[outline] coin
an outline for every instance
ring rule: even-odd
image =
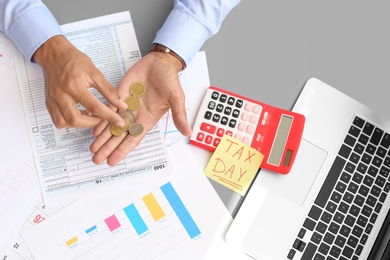
[[[120,127],[116,125],[112,125],[111,128],[111,133],[115,136],[119,136],[123,133],[124,129],[123,127]]]
[[[131,84],[129,90],[132,95],[136,97],[140,97],[143,96],[146,90],[146,88],[144,84],[140,82],[135,82]]]
[[[131,124],[130,123],[129,129],[129,133],[133,136],[139,136],[143,131],[143,127],[140,123],[136,122]]]
[[[130,123],[133,123],[135,120],[135,116],[133,112],[129,110],[124,110],[120,112],[119,111],[119,115],[123,118],[127,118],[126,117],[130,119]]]
[[[128,106],[128,110],[133,110],[131,111],[137,110],[140,106],[140,102],[138,98],[133,96],[129,96],[124,100],[125,102]]]
[[[128,117],[123,117],[123,118],[125,122],[125,126],[124,124],[123,131],[125,131],[123,132],[128,131],[130,124],[134,122]]]

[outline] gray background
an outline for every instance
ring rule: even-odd
[[[286,109],[291,109],[305,82],[311,77],[316,77],[385,115],[389,114],[388,92],[389,87],[390,43],[390,1],[338,0],[319,1],[315,0],[298,1],[278,0],[265,1],[251,0],[243,0],[226,18],[219,33],[205,43],[202,49],[206,51],[209,72],[211,84],[258,100],[265,103]],[[44,0],[55,16],[60,24],[76,21],[116,12],[129,10],[131,15],[142,55],[148,51],[156,32],[162,25],[173,5],[173,0],[69,0],[65,1],[53,0]],[[238,201],[239,197],[214,184],[224,200]]]
[[[385,94],[389,84],[390,44],[390,1],[336,0],[319,1],[315,0],[298,1],[278,0],[267,1],[243,0],[226,18],[219,33],[208,41],[202,49],[206,51],[210,76],[211,84],[248,96],[253,97],[263,102],[284,108],[290,109],[306,80],[310,77],[316,77],[348,94],[369,106],[387,113],[388,105]],[[149,48],[156,32],[161,26],[173,5],[173,0],[69,0],[65,1],[53,0],[44,0],[61,24],[125,10],[130,11],[141,50],[144,55]]]

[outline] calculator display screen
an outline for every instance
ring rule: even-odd
[[[279,125],[270,154],[268,159],[268,163],[271,164],[275,165],[279,165],[283,154],[284,149],[290,130],[293,121],[293,117],[288,115],[282,115]]]

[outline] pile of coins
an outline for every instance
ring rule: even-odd
[[[139,136],[143,131],[143,126],[139,123],[135,121],[135,116],[133,112],[134,111],[138,110],[140,106],[140,102],[139,98],[143,96],[146,91],[146,88],[144,84],[140,82],[135,82],[130,85],[129,91],[130,95],[123,101],[128,105],[128,109],[117,113],[124,119],[125,123],[125,127],[120,127],[116,125],[111,125],[111,133],[115,136],[120,136],[124,132],[128,131],[130,135],[135,136]]]

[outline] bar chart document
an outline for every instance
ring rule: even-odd
[[[89,259],[144,259],[203,259],[212,244],[221,227],[226,225],[226,216],[231,217],[199,166],[195,164],[188,147],[184,142],[179,142],[169,147],[172,158],[174,173],[159,183],[150,184],[132,191],[122,191],[95,198],[81,199],[55,214],[40,224],[28,230],[22,234],[35,259]],[[183,158],[182,154],[188,154]]]
[[[152,178],[170,173],[169,157],[162,136],[160,127],[157,125],[148,133],[139,146],[135,149],[120,163],[114,167],[110,167],[105,163],[97,166],[93,162],[89,147],[93,140],[92,128],[78,129],[73,128],[57,129],[51,119],[45,105],[44,78],[40,67],[21,58],[19,64],[23,64],[19,70],[20,87],[38,174],[44,200],[47,206],[58,204],[67,204],[83,196],[118,188],[135,186],[140,180],[139,176]],[[141,56],[132,21],[128,11],[67,24],[61,26],[66,37],[80,50],[88,55],[110,83],[115,88],[124,74]],[[104,99],[95,89],[91,89],[94,95],[100,99],[103,103],[107,103]]]

